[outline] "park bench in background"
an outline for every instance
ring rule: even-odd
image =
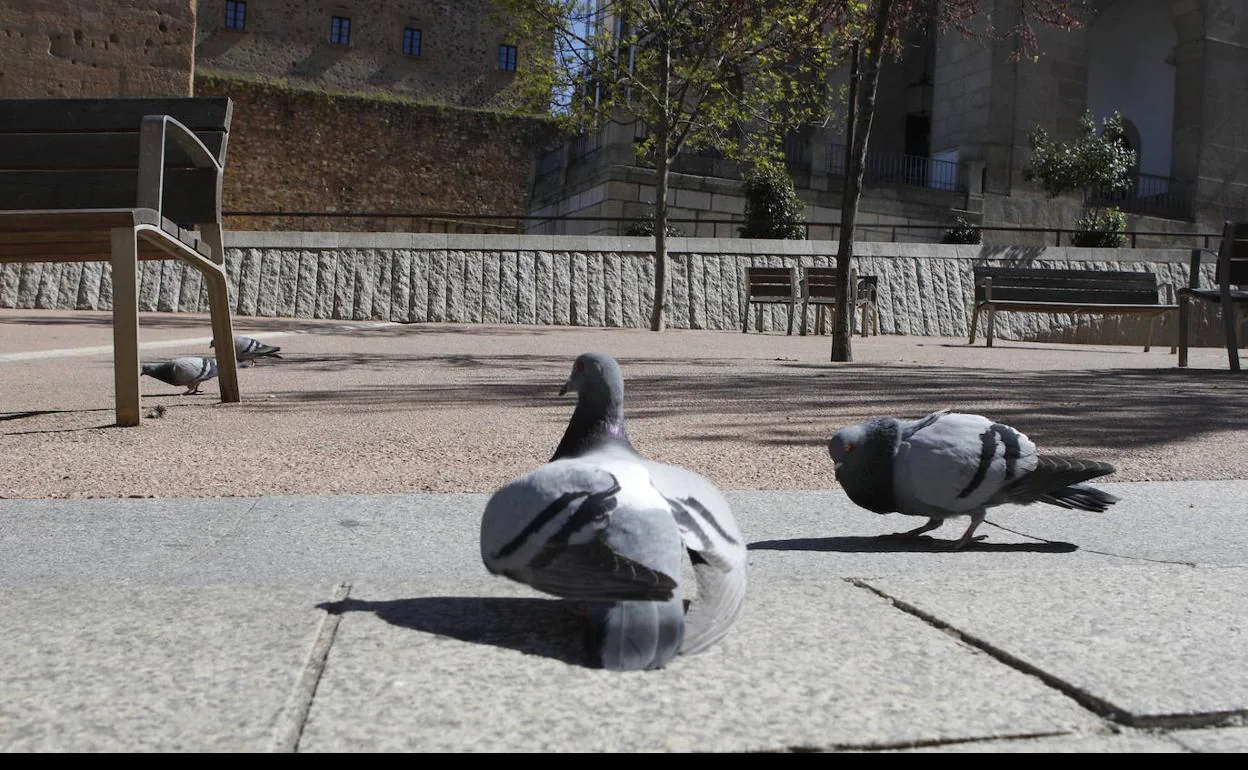
[[[1149,351],[1155,322],[1180,309],[1171,296],[1166,304],[1160,301],[1156,275],[1152,272],[975,266],[974,271],[975,294],[970,325],[969,344],[974,344],[980,312],[986,312],[985,334],[987,347],[993,346],[995,314],[1002,311],[1052,313],[1109,314],[1133,314],[1151,317],[1145,352]]]
[[[745,269],[745,309],[742,328],[743,333],[748,332],[749,318],[751,306],[755,304],[783,304],[788,306],[788,334],[792,335],[794,316],[799,297],[797,271],[795,267],[770,267],[748,266]],[[761,327],[760,319],[756,317],[755,325],[758,332]]]
[[[815,331],[819,334],[824,332],[827,312],[836,306],[836,267],[804,267],[801,280],[802,318],[800,333],[804,337],[807,333],[807,310],[810,305],[816,305]],[[850,269],[850,286],[855,287],[852,291],[854,298],[854,308],[861,313],[861,336],[866,337],[870,326],[874,334],[879,334],[879,314],[877,302],[878,276],[858,276],[856,269]]]
[[[1179,319],[1178,367],[1187,367],[1189,339],[1188,324],[1189,309],[1193,299],[1216,305],[1223,322],[1230,370],[1239,370],[1237,319],[1238,311],[1248,307],[1248,223],[1227,222],[1224,227],[1223,236],[1216,258],[1217,287],[1199,288],[1201,258],[1206,249],[1193,249],[1189,275],[1190,285],[1178,291]]]
[[[213,336],[218,350],[233,351],[222,235],[221,190],[232,104],[228,98],[175,98],[167,99],[102,99],[0,100],[0,262],[71,262],[104,261],[111,262],[116,410],[118,426],[139,425],[138,260],[181,258],[203,274],[209,298]],[[218,357],[221,402],[239,402],[236,362],[231,354]]]

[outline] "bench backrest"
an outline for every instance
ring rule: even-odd
[[[984,279],[992,278],[992,300],[1028,302],[1159,305],[1157,277],[1151,272],[992,267],[976,266],[974,270],[976,302],[984,301],[985,297]]]
[[[1221,271],[1226,270],[1226,283],[1239,286],[1248,285],[1248,221],[1237,223],[1226,223],[1219,251],[1219,285],[1223,283]]]
[[[837,267],[807,267],[803,269],[804,291],[806,296],[813,300],[828,300],[835,301],[837,285]],[[855,269],[851,269],[851,283],[856,284],[856,297],[859,302],[869,300],[874,301],[878,284],[878,275],[858,275]]]
[[[164,99],[0,99],[0,210],[40,210],[128,208],[136,207],[141,122],[145,115],[169,115],[193,131],[220,163],[224,164],[233,103],[227,98],[172,98]],[[218,201],[218,174],[212,169],[197,169],[174,141],[167,146],[162,215],[184,226],[213,221]]]
[[[790,267],[760,267],[750,266],[745,268],[747,297],[774,298],[795,298],[797,291],[797,279],[796,268]]]

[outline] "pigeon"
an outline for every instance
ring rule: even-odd
[[[169,384],[188,388],[184,395],[198,394],[200,384],[219,375],[216,358],[192,356],[189,357],[179,357],[160,363],[146,363],[141,365],[141,373]]]
[[[245,365],[258,359],[266,357],[278,359],[283,358],[279,355],[280,347],[269,345],[251,337],[238,335],[234,337],[235,356],[238,362]],[[210,348],[215,347],[215,340],[210,343]]]
[[[1039,502],[1065,508],[1104,513],[1119,498],[1081,482],[1114,473],[1114,466],[1100,461],[1039,454],[1034,443],[1022,432],[979,415],[952,412],[946,409],[909,422],[885,416],[844,428],[831,437],[827,447],[835,466],[835,476],[853,503],[880,514],[893,513],[928,517],[926,525],[889,536],[910,539],[937,528],[948,518],[966,515],[972,520],[961,538],[949,544],[959,550],[982,538],[973,535],[991,507],[1006,504],[1026,505]]]
[[[578,401],[561,441],[549,461],[498,489],[487,502],[481,522],[481,555],[487,570],[550,594],[583,603],[588,624],[584,640],[591,665],[610,670],[648,670],[662,668],[678,654],[701,653],[725,637],[743,608],[746,586],[747,548],[726,499],[707,479],[687,469],[650,460],[635,450],[626,431],[623,405],[624,383],[618,362],[609,355],[588,352],[575,359],[570,377],[559,393],[576,392]],[[686,551],[698,591],[686,608],[681,583]]]

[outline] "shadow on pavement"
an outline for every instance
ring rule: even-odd
[[[987,552],[1020,552],[1067,553],[1079,550],[1076,545],[1064,542],[1000,543],[977,541],[958,551],[951,550],[949,546],[956,541],[925,537],[907,540],[882,536],[847,536],[849,537],[806,538],[760,541],[748,544],[748,550],[802,551],[868,553],[912,552],[955,553],[972,551]]]
[[[439,596],[377,601],[349,598],[339,602],[321,603],[317,608],[336,614],[351,612],[370,612],[391,625],[477,644],[486,644],[558,660],[568,664],[589,667],[583,644],[584,621],[576,614],[577,603],[556,599]]]

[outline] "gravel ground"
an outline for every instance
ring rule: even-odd
[[[1247,479],[1248,373],[1229,373],[1224,349],[1193,349],[1191,369],[1179,370],[1169,350],[999,341],[992,350],[958,339],[892,336],[854,337],[854,363],[829,363],[829,337],[734,332],[433,324],[401,325],[236,317],[235,330],[281,346],[284,358],[239,370],[243,403],[221,405],[215,380],[195,396],[142,377],[144,419],[140,428],[114,428],[110,320],[108,313],[0,309],[0,498],[204,497],[309,494],[489,491],[549,458],[573,409],[573,397],[556,395],[576,355],[592,349],[613,354],[624,366],[629,431],[637,449],[659,460],[685,465],[730,490],[811,490],[835,487],[825,439],[842,426],[881,414],[915,417],[942,408],[983,413],[1025,431],[1044,450],[1108,460],[1119,469],[1110,481]],[[209,352],[206,315],[142,314],[143,361]]]

